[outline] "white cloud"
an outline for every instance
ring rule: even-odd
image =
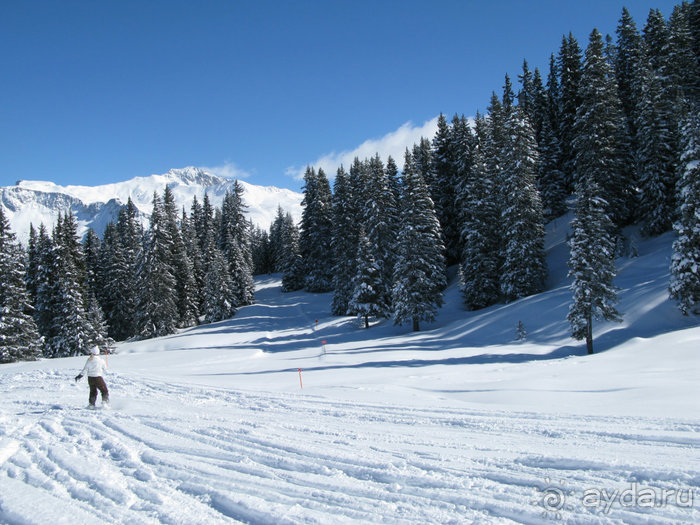
[[[231,179],[244,179],[249,178],[251,174],[241,169],[232,162],[226,160],[222,165],[210,167],[202,166],[199,168],[215,175]]]
[[[362,160],[373,157],[378,153],[385,163],[389,155],[393,158],[399,168],[402,169],[405,150],[418,143],[422,137],[432,139],[437,130],[437,116],[420,126],[414,126],[412,122],[407,122],[395,130],[377,139],[369,139],[353,149],[325,154],[309,165],[317,169],[322,168],[330,179],[334,177],[338,167],[342,165],[348,169],[356,157]],[[302,178],[307,166],[300,168],[292,166],[286,170],[286,174],[298,179]]]

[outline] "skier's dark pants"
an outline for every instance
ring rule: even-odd
[[[98,390],[100,391],[103,403],[109,403],[109,393],[106,385],[104,379],[100,376],[97,377],[88,377],[88,383],[90,388],[89,401],[89,405],[94,406],[95,404]]]

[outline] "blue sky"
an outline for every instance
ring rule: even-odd
[[[572,32],[584,49],[593,27],[613,35],[623,6],[627,6],[641,30],[650,8],[659,8],[667,19],[675,2],[662,0],[402,1],[375,0],[323,1],[147,1],[40,1],[4,0],[0,5],[0,186],[11,185],[20,179],[50,180],[59,184],[97,185],[193,165],[204,167],[257,184],[301,189],[297,175],[308,163],[330,167],[355,156],[401,152],[423,134],[431,134],[438,113],[471,115],[487,106],[492,90],[500,93],[506,72],[516,82],[524,57],[546,77],[550,53],[558,51],[563,33]]]

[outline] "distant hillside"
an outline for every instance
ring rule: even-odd
[[[234,180],[217,176],[197,168],[188,167],[183,169],[173,169],[165,174],[134,178],[124,182],[95,186],[60,186],[48,181],[20,181],[14,186],[0,187],[0,205],[22,243],[27,241],[30,224],[38,225],[43,223],[50,229],[56,221],[59,214],[71,210],[78,220],[81,234],[91,227],[100,235],[107,224],[116,217],[120,208],[130,197],[142,215],[142,221],[146,224],[151,211],[154,191],[161,194],[166,185],[173,191],[178,207],[184,207],[189,212],[192,201],[195,196],[201,201],[207,193],[213,205],[219,206],[227,190],[232,190]],[[274,218],[278,206],[291,213],[296,219],[300,218],[302,195],[291,190],[253,185],[243,181],[238,181],[244,190],[244,201],[248,208],[248,217],[255,224],[267,229]]]

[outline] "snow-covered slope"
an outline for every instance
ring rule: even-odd
[[[214,175],[197,168],[189,167],[182,169],[174,169],[165,174],[134,178],[124,182],[95,186],[59,186],[51,182],[39,181],[20,181],[14,186],[0,188],[0,204],[13,229],[21,241],[27,241],[30,223],[36,227],[43,222],[49,229],[54,225],[59,214],[71,209],[78,219],[81,234],[90,226],[100,235],[108,222],[115,219],[120,208],[130,197],[141,214],[145,226],[151,211],[154,191],[161,195],[166,186],[170,187],[180,208],[184,207],[189,214],[192,201],[195,196],[201,201],[206,192],[214,206],[219,206],[226,192],[232,190],[234,181]],[[244,201],[248,208],[248,217],[255,224],[267,229],[275,216],[278,205],[298,219],[301,215],[301,194],[285,189],[257,186],[239,180],[244,190]]]
[[[258,278],[256,304],[240,309],[235,318],[155,340],[121,344],[109,358],[112,411],[86,411],[87,386],[72,381],[85,359],[75,358],[0,365],[0,523],[253,523],[257,524],[360,523],[442,524],[447,523],[640,523],[700,523],[700,415],[698,407],[700,376],[700,327],[697,318],[682,317],[666,292],[672,234],[638,243],[639,257],[619,259],[620,310],[626,315],[623,324],[601,323],[595,329],[597,355],[586,356],[584,345],[569,338],[565,317],[571,297],[565,273],[552,271],[548,292],[476,312],[463,311],[454,281],[437,320],[418,334],[384,321],[365,331],[355,319],[330,316],[331,294],[280,293],[279,275]],[[564,267],[565,223],[549,228],[550,269]],[[515,341],[517,321],[523,321],[528,334],[524,341]]]

